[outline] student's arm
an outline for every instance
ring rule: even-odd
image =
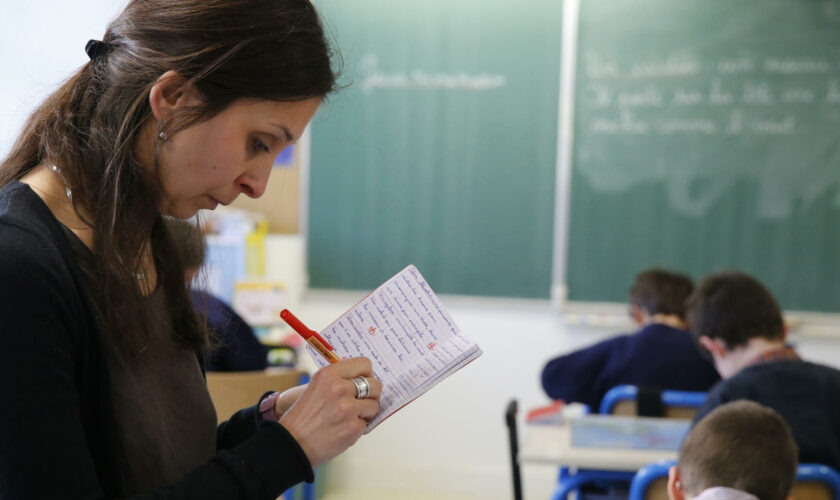
[[[607,366],[612,352],[621,341],[621,337],[601,342],[589,347],[554,359],[547,363],[542,373],[542,386],[548,396],[553,399],[561,399],[567,402],[581,402],[587,404],[593,412],[597,412],[604,390],[601,376]]]
[[[89,389],[91,351],[91,325],[85,325],[84,308],[61,257],[51,243],[22,230],[0,224],[0,399],[3,409],[0,413],[0,498],[106,498],[106,487],[98,470],[89,446],[102,430],[92,427],[92,407],[100,402],[90,400],[85,391]],[[231,448],[221,451],[207,463],[199,466],[181,481],[144,494],[142,498],[179,498],[226,499],[273,498],[292,485],[312,478],[312,470],[306,457],[290,434],[279,423],[254,423],[252,435]]]

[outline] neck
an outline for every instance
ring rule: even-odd
[[[785,344],[784,340],[771,340],[758,337],[754,337],[747,342],[747,344],[726,352],[725,358],[718,360],[718,370],[723,378],[728,378],[734,375],[749,364],[757,357],[768,352],[784,348]]]
[[[658,314],[655,314],[648,316],[641,326],[646,326],[652,324],[661,324],[678,329],[685,329],[687,326],[683,319],[676,315]]]
[[[20,179],[22,183],[27,184],[44,202],[57,220],[70,229],[88,248],[93,248],[94,242],[94,236],[92,228],[88,225],[76,211],[71,200],[67,194],[67,188],[62,178],[56,172],[51,170],[43,163],[34,168]]]

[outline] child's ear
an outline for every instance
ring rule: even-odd
[[[630,315],[634,322],[638,326],[643,326],[645,322],[645,312],[638,306],[634,304],[630,304]]]
[[[669,470],[668,484],[667,487],[670,500],[685,500],[685,496],[682,487],[677,466],[672,466]]]
[[[721,339],[713,338],[703,335],[698,338],[698,343],[712,354],[714,358],[720,358],[725,357],[726,352],[727,352],[725,343]]]

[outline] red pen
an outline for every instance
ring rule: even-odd
[[[303,337],[305,341],[322,354],[327,361],[332,364],[341,360],[334,352],[331,345],[316,332],[307,327],[287,309],[283,309],[280,314],[282,319],[299,334]]]

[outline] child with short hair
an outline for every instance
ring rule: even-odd
[[[840,470],[840,390],[840,370],[801,359],[795,349],[786,343],[787,332],[779,305],[768,289],[753,277],[739,272],[727,271],[706,276],[689,299],[687,315],[692,333],[699,344],[709,352],[718,371],[724,379],[711,389],[705,402],[697,411],[695,422],[700,420],[717,406],[730,401],[748,399],[776,410],[791,427],[802,462],[822,464]]]
[[[678,464],[669,470],[668,492],[671,500],[783,500],[788,498],[797,470],[797,447],[788,424],[776,411],[751,401],[739,400],[719,406],[698,423],[687,435],[681,448]]]
[[[550,360],[543,369],[541,380],[546,394],[553,399],[587,404],[592,410],[597,410],[604,395],[615,386],[629,384],[652,389],[671,389],[689,391],[708,391],[720,378],[708,359],[704,359],[687,329],[685,314],[685,302],[695,288],[690,276],[674,271],[654,268],[643,271],[636,278],[630,290],[629,301],[631,315],[638,330],[632,334],[617,336]]]

